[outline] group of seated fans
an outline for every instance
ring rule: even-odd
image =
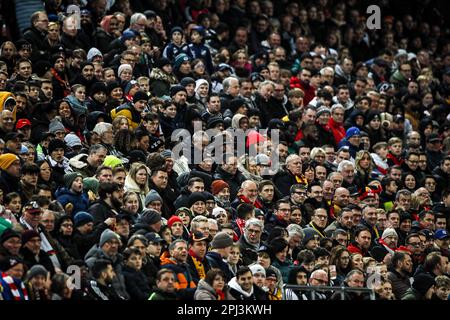
[[[132,0],[30,1],[1,1],[3,25],[0,40],[0,300],[448,300],[450,296],[449,234],[450,210],[450,43],[445,2],[411,0],[407,8],[392,1],[377,1],[382,8],[381,30],[366,28],[366,8],[358,1],[334,0],[309,1],[225,0],[167,1]],[[79,14],[69,8],[79,4]]]

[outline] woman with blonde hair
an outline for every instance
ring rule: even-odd
[[[326,155],[325,151],[323,148],[317,147],[315,147],[311,150],[310,155],[310,159],[316,163],[317,164],[323,165],[325,163]]]
[[[147,194],[148,194],[150,190],[148,186],[148,181],[151,173],[149,168],[144,164],[140,162],[136,162],[131,165],[128,175],[127,174],[125,181],[125,191],[128,192],[132,191],[138,194],[140,202],[140,208],[145,208],[145,198]]]
[[[365,150],[361,150],[356,153],[355,165],[356,173],[354,182],[357,186],[359,190],[364,190],[365,186],[369,184],[372,171],[374,167],[372,158],[369,152]]]

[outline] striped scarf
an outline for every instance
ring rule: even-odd
[[[20,291],[19,289],[17,285],[17,284],[12,277],[4,273],[2,273],[2,279],[1,277],[2,282],[6,284],[8,287],[12,295],[11,300],[18,301],[25,300],[29,300],[28,293],[22,281],[20,281]],[[7,290],[3,287],[3,291]],[[4,297],[6,301],[6,297],[4,296]]]
[[[205,279],[206,275],[205,269],[203,263],[196,257],[195,253],[191,250],[189,250],[189,254],[191,257],[194,265],[198,273],[200,279]]]

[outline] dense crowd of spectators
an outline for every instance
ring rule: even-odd
[[[247,0],[25,0],[0,2],[0,300],[341,300],[370,299],[368,288],[378,300],[449,300],[450,288],[449,244],[450,188],[450,31],[447,17],[448,1],[379,1],[381,30],[366,27],[368,1],[348,0],[291,1]],[[345,287],[342,294],[319,287]],[[223,140],[216,149],[208,149],[212,143]]]

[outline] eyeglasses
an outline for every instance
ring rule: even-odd
[[[327,216],[323,215],[315,215],[315,217],[321,220],[326,220],[327,218]]]

